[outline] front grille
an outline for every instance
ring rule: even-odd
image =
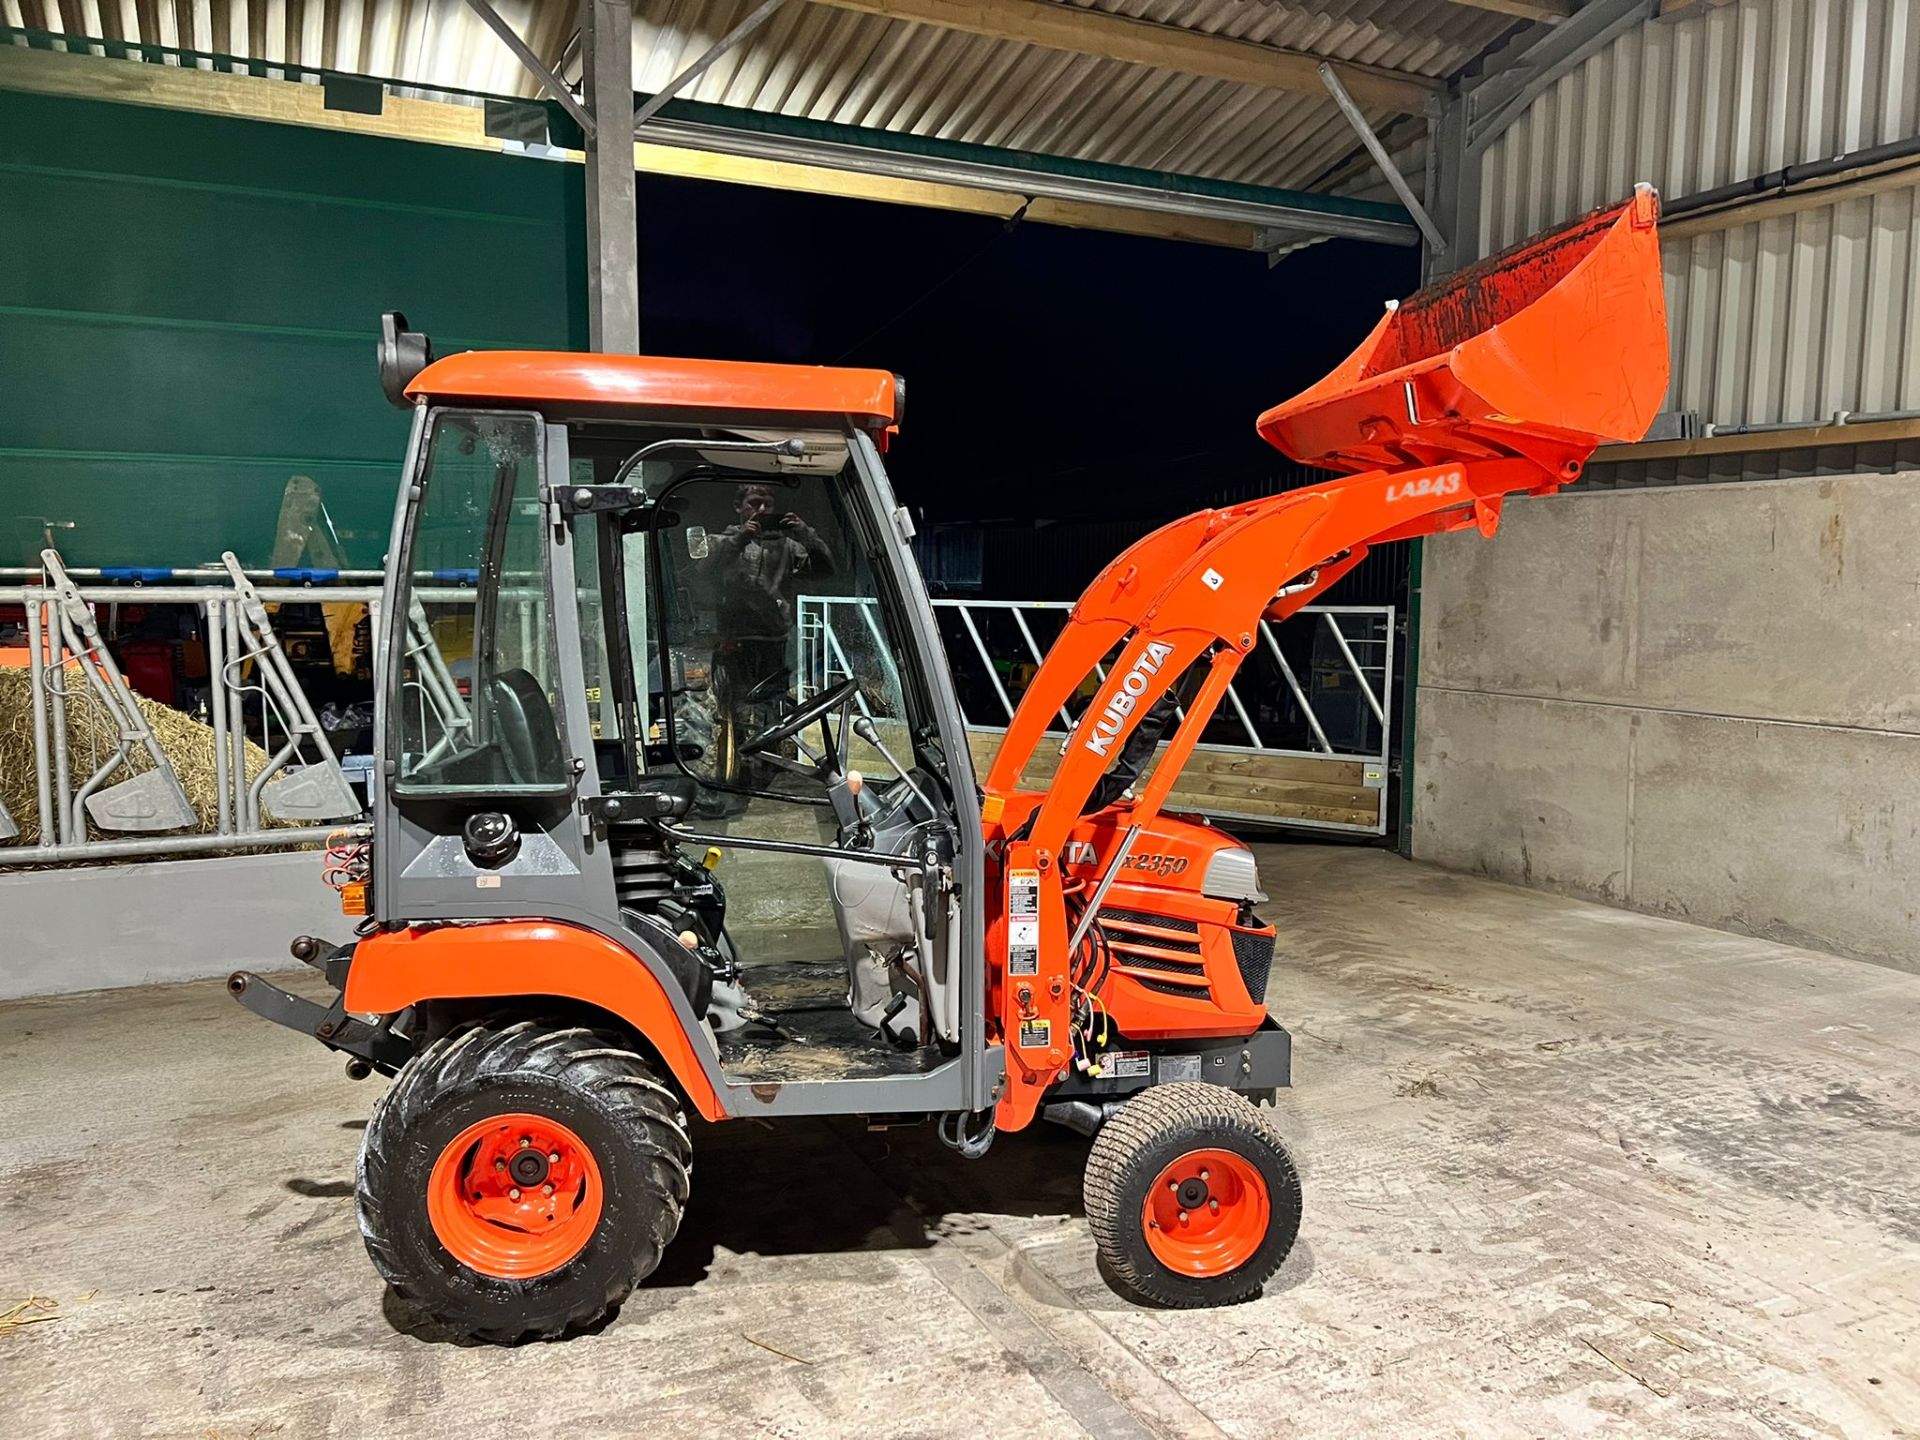
[[[1212,997],[1208,988],[1199,988],[1136,975],[1128,977],[1146,989],[1193,1000],[1206,1001]]]
[[[1151,913],[1103,907],[1100,913],[1103,922],[1109,920],[1153,927],[1167,931],[1193,935],[1198,935],[1198,923],[1190,919],[1160,915]]]
[[[1232,936],[1234,956],[1249,995],[1256,1003],[1262,1003],[1269,978],[1276,938],[1274,934],[1234,930]]]
[[[1182,975],[1200,979],[1205,977],[1205,964],[1197,959],[1192,961],[1153,954],[1142,953],[1123,947],[1116,947],[1116,960],[1118,964],[1131,969],[1152,969],[1175,975]]]

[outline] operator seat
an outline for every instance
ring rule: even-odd
[[[524,667],[503,670],[492,679],[491,692],[495,736],[511,783],[528,784],[557,781],[566,773],[554,710],[542,684]]]

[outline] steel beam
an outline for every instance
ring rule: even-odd
[[[1398,168],[1361,110],[1350,95],[1332,66],[1323,62],[1318,68],[1319,75],[1329,94],[1357,134],[1373,160],[1424,236],[1431,252],[1444,255],[1448,247],[1447,242]]]
[[[931,183],[956,184],[1031,198],[1039,197],[1241,223],[1268,229],[1295,229],[1317,236],[1334,236],[1405,245],[1418,244],[1420,231],[1390,205],[1370,206],[1370,213],[1355,213],[1355,206],[1322,209],[1314,202],[1338,197],[1302,196],[1299,204],[1290,203],[1277,191],[1272,199],[1180,189],[1149,172],[1132,172],[1122,179],[1091,173],[1099,167],[1041,164],[1046,158],[973,146],[911,150],[832,137],[783,133],[773,127],[745,129],[662,114],[649,123],[648,139],[726,154]],[[899,141],[901,137],[874,135],[873,140]]]
[[[1568,19],[1545,33],[1509,66],[1468,93],[1466,144],[1476,156],[1502,134],[1536,98],[1560,78],[1625,31],[1658,17],[1659,0],[1589,0]]]
[[[579,101],[553,71],[543,63],[530,47],[488,0],[466,0],[467,4],[500,39],[528,71],[538,79],[543,90],[561,105],[589,137],[593,134],[593,121]]]
[[[757,30],[785,4],[787,0],[764,0],[759,6],[705,52],[649,98],[634,116],[633,127],[637,133],[667,103],[687,87],[699,79],[709,68]]]
[[[589,331],[591,349],[605,353],[639,353],[639,312],[635,157],[633,147],[632,13],[630,0],[583,0],[582,53],[585,99],[594,130],[586,138],[586,199],[587,215]]]
[[[1453,242],[1444,255],[1427,254],[1422,282],[1428,283],[1479,258],[1482,164],[1481,156],[1468,150],[1466,140],[1467,97],[1456,92],[1441,106],[1429,132],[1428,162],[1434,222]]]

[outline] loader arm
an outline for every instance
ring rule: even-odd
[[[1194,666],[1204,667],[1200,683],[1149,780],[1114,806],[1121,829],[1135,832],[1157,816],[1266,618],[1284,619],[1325,591],[1379,543],[1474,527],[1492,537],[1508,494],[1548,494],[1577,478],[1598,443],[1641,438],[1665,392],[1667,350],[1654,192],[1643,186],[1627,201],[1478,266],[1390,311],[1349,360],[1318,385],[1260,417],[1261,434],[1303,462],[1354,472],[1314,486],[1176,520],[1135,543],[1089,585],[1022,699],[984,784],[983,822],[1007,875],[1038,885],[1039,983],[1018,1000],[1003,987],[997,1018],[1008,1041],[1009,1083],[999,1105],[1002,1127],[1017,1128],[1063,1068],[1059,1045],[1020,1041],[1065,1033],[1070,942],[1061,852],[1101,779],[1147,713]],[[1037,807],[1008,808],[1050,721],[1093,673],[1100,681],[1066,740],[1059,765]]]

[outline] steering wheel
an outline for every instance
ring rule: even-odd
[[[790,669],[781,668],[765,676],[741,697],[743,704],[764,704],[776,698],[785,699],[785,690],[792,673]]]
[[[802,703],[776,723],[743,743],[740,750],[747,753],[765,752],[798,734],[814,723],[821,722],[827,743],[827,753],[822,761],[822,769],[837,769],[839,756],[832,736],[824,724],[826,717],[849,706],[861,687],[859,681],[851,677],[820,692],[809,700]],[[847,723],[843,713],[841,728],[843,742]],[[786,757],[768,756],[783,761]]]

